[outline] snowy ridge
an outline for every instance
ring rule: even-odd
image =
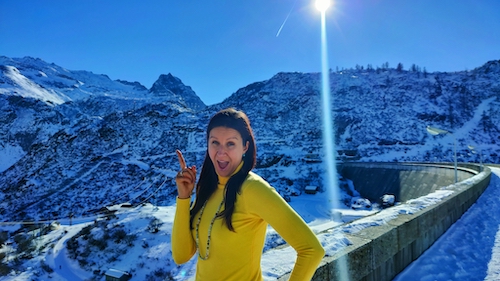
[[[108,76],[103,74],[99,75],[88,71],[71,71],[54,64],[49,64],[42,60],[29,57],[19,58],[8,58],[0,55],[0,66],[4,69],[16,69],[16,76],[5,74],[0,77],[0,93],[9,94],[20,94],[17,85],[13,79],[20,80],[18,76],[23,77],[23,85],[27,84],[32,88],[42,89],[46,91],[49,89],[52,94],[61,96],[64,102],[86,100],[90,98],[107,97],[117,100],[145,100],[149,103],[154,101],[158,102],[154,95],[149,94],[153,87],[149,90],[138,82],[131,82],[120,80],[113,81]],[[186,93],[182,96],[177,96],[175,100],[190,101],[191,106],[202,108],[206,106],[203,103],[190,87],[185,85],[177,78],[169,74],[174,79],[179,80],[175,88],[177,92]],[[170,91],[162,100],[168,99],[174,92]],[[159,79],[155,84],[161,84],[161,74]]]
[[[317,217],[330,218],[324,208],[319,208],[314,200],[301,205],[304,188],[313,185],[324,191],[321,130],[320,75],[316,73],[279,73],[267,80],[253,83],[242,88],[219,104],[206,107],[191,89],[172,75],[161,75],[155,88],[148,90],[137,82],[113,81],[106,76],[86,71],[73,71],[33,58],[12,59],[0,56],[0,158],[0,220],[5,221],[23,221],[44,220],[61,222],[60,228],[41,238],[37,249],[41,254],[22,265],[39,269],[43,276],[63,274],[65,269],[58,270],[57,261],[70,257],[65,266],[82,268],[99,276],[110,266],[133,269],[137,280],[145,280],[147,274],[180,279],[193,273],[193,263],[180,267],[174,266],[169,256],[169,236],[176,190],[173,178],[178,165],[174,149],[181,149],[188,163],[200,167],[205,155],[205,129],[210,117],[220,108],[233,107],[244,110],[250,118],[256,137],[258,151],[256,172],[270,182],[294,206],[317,206],[304,214],[306,220],[315,228]],[[451,131],[457,140],[458,162],[479,162],[480,155],[471,153],[467,145],[473,145],[480,151],[483,162],[500,163],[500,62],[493,61],[473,70],[451,73],[430,73],[383,68],[371,69],[350,69],[330,73],[337,161],[453,161],[453,138],[449,136],[430,136],[424,129],[429,125]],[[65,245],[68,250],[77,243],[81,246],[74,256],[58,254],[39,245],[57,245],[65,230],[72,231],[72,218],[95,223],[68,239]],[[341,179],[341,197],[347,208],[353,196],[347,179]],[[104,245],[104,237],[123,235],[122,228],[131,240],[135,239],[132,247],[122,240]],[[31,236],[29,228],[17,225],[7,230],[21,234],[18,238]],[[42,273],[39,263],[44,259],[56,273]],[[91,255],[88,251],[101,247],[111,252],[104,255],[102,249]],[[134,260],[121,260],[125,250]],[[280,244],[279,238],[273,237],[268,245]],[[35,273],[29,271],[24,280],[32,280]],[[20,278],[24,271],[20,268],[13,278]],[[160,232],[145,233],[149,228]],[[125,204],[135,208],[120,208]]]
[[[254,83],[242,88],[219,104],[204,108],[195,93],[172,74],[162,75],[149,91],[136,82],[112,81],[106,76],[86,71],[73,71],[33,58],[14,59],[0,57],[4,69],[10,69],[9,73],[0,75],[0,112],[1,116],[0,155],[5,156],[0,167],[0,186],[6,200],[0,203],[5,210],[0,216],[7,220],[18,220],[29,214],[41,219],[53,213],[58,217],[67,217],[69,213],[82,215],[94,212],[118,198],[140,202],[143,198],[126,197],[131,188],[146,180],[151,185],[160,185],[154,178],[171,176],[176,169],[175,149],[181,149],[190,163],[200,166],[204,157],[205,127],[211,115],[220,108],[233,107],[244,110],[250,117],[257,141],[258,157],[256,172],[265,178],[285,196],[304,191],[305,186],[318,186],[323,191],[321,123],[320,75],[316,73],[279,73],[268,80]],[[430,136],[424,128],[429,125],[452,131],[457,141],[458,162],[474,161],[500,163],[500,128],[499,63],[492,61],[472,71],[451,73],[430,73],[390,69],[352,69],[330,73],[337,159],[341,161],[438,161],[453,162],[453,136]],[[18,96],[23,88],[12,82],[14,67],[18,70],[17,76],[44,93],[56,93],[64,103],[45,103],[46,94],[31,98]],[[160,205],[171,201],[172,190],[167,188],[154,195]],[[92,190],[107,190],[107,199]],[[468,145],[474,145],[479,153],[472,154]],[[45,204],[57,206],[57,211],[46,208]],[[60,190],[57,197],[46,196]],[[13,209],[6,206],[20,206]]]
[[[0,94],[9,94],[10,92],[14,92],[19,95],[23,97],[36,99],[55,104],[61,104],[70,99],[68,97],[59,95],[53,91],[48,91],[36,84],[31,81],[20,73],[18,69],[12,66],[4,66],[4,75],[13,82],[12,88],[6,88],[0,89]]]

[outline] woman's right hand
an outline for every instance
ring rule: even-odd
[[[197,171],[195,166],[189,167],[186,166],[186,163],[181,151],[180,150],[176,150],[181,170],[177,174],[175,179],[178,191],[178,199],[185,199],[190,197],[193,191],[195,185],[196,179],[196,175]]]

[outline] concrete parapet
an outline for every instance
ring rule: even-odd
[[[479,197],[489,184],[491,176],[491,170],[485,166],[481,174],[478,167],[470,164],[460,170],[465,173],[470,173],[468,178],[474,178],[474,180],[465,180],[442,188],[454,191],[451,195],[436,203],[412,214],[400,214],[385,224],[366,228],[356,233],[345,233],[345,237],[351,241],[351,245],[345,247],[339,250],[332,256],[328,256],[323,259],[312,280],[317,281],[334,280],[365,281],[390,281],[433,244],[452,224],[458,220]],[[421,171],[429,171],[429,167],[425,168],[419,165],[412,166]],[[389,165],[390,169],[398,170],[395,165]],[[289,276],[283,276],[278,280],[287,280]],[[369,167],[374,168],[374,163],[369,163]],[[362,169],[361,165],[357,164],[357,169]],[[405,164],[401,169],[409,169]],[[414,180],[419,176],[413,175]]]

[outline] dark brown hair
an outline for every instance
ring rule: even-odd
[[[210,132],[213,128],[220,127],[224,127],[233,129],[239,132],[242,138],[243,146],[248,142],[248,149],[243,156],[243,165],[241,169],[228,180],[225,188],[224,201],[224,211],[219,214],[219,217],[223,217],[229,230],[234,231],[232,224],[232,218],[237,194],[240,193],[241,187],[249,172],[254,168],[256,161],[256,148],[255,141],[248,117],[243,111],[239,111],[232,108],[228,108],[217,112],[211,119],[206,130],[207,145]],[[215,191],[218,184],[218,177],[213,164],[208,153],[208,147],[207,149],[199,180],[196,186],[196,198],[195,203],[190,212],[190,224],[192,228],[194,217],[196,214]]]

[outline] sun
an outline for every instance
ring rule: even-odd
[[[315,5],[317,9],[321,12],[325,12],[328,8],[330,5],[330,1],[328,0],[316,0]]]

